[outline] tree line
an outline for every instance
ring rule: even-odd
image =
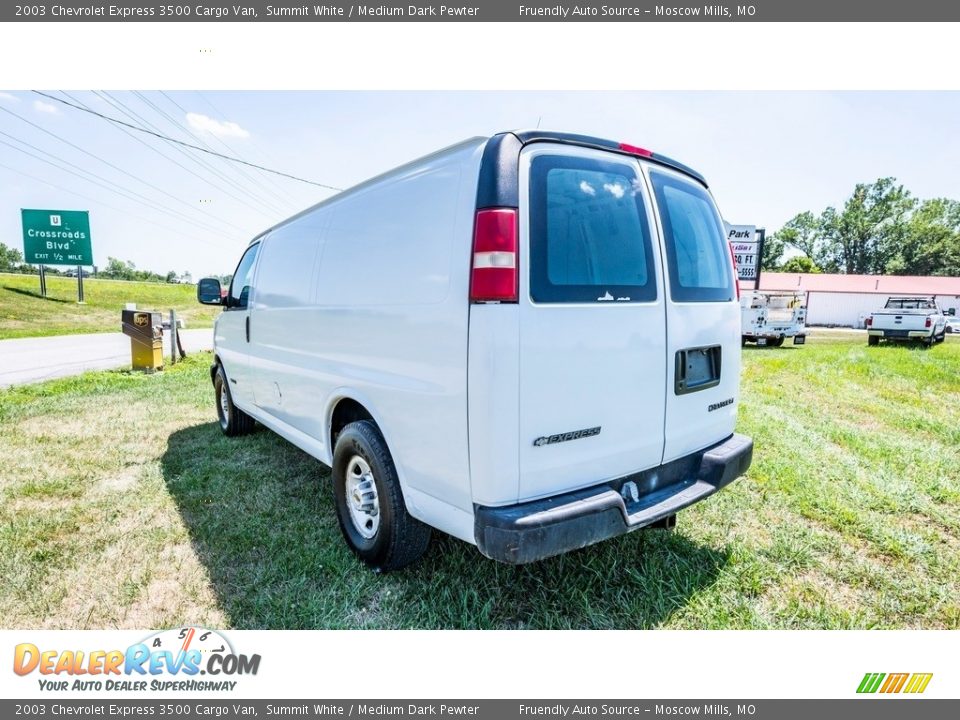
[[[818,214],[808,211],[799,213],[766,239],[761,265],[764,270],[788,272],[822,272],[826,273],[960,276],[960,202],[945,198],[917,199],[892,176],[870,183],[858,184],[841,208],[827,207]],[[793,251],[789,259],[783,258],[788,249]]]
[[[189,284],[193,282],[190,271],[179,272],[171,270],[163,274],[137,268],[132,261],[125,261],[109,256],[107,265],[102,268],[96,267],[90,275],[99,278],[133,281]],[[0,243],[0,272],[30,274],[39,274],[38,266],[25,263],[21,251]],[[76,272],[75,268],[64,268],[53,266],[45,266],[45,272],[56,275]]]

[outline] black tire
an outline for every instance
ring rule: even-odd
[[[741,339],[741,347],[745,347],[747,344],[747,338],[744,336],[742,336]]]
[[[214,384],[217,414],[221,431],[227,436],[232,437],[250,433],[254,428],[255,420],[234,405],[225,373],[222,366],[218,365],[214,380]]]
[[[944,330],[936,337],[936,341],[937,343],[941,343],[945,341],[946,335],[946,330]]]
[[[779,337],[770,343],[773,347],[780,347],[784,344],[785,339],[783,336]]]
[[[431,539],[431,529],[411,516],[407,511],[395,466],[386,443],[375,423],[368,419],[348,424],[339,434],[335,446],[331,473],[338,520],[344,537],[352,551],[365,563],[377,572],[387,572],[400,569],[414,563],[425,553]],[[377,524],[372,537],[366,537],[361,533],[348,505],[347,477],[349,466],[354,471],[357,467],[355,458],[359,458],[369,469],[376,488]]]
[[[876,346],[879,344],[880,338],[877,336],[868,336],[868,346]]]

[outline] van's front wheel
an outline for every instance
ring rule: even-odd
[[[335,500],[340,528],[348,544],[357,556],[373,569],[383,572],[400,569],[418,560],[428,548],[431,529],[408,514],[404,501],[394,463],[382,435],[373,421],[365,420],[348,424],[338,436],[334,452],[332,472]]]
[[[214,384],[218,421],[222,432],[228,436],[237,436],[251,432],[254,427],[254,419],[236,407],[233,403],[225,373],[222,365],[218,365],[214,380]]]

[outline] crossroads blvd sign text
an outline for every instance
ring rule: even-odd
[[[24,261],[30,264],[45,265],[92,266],[93,262],[88,211],[81,211],[22,209],[22,224],[24,247]]]

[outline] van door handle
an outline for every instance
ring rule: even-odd
[[[720,382],[721,374],[721,345],[682,349],[676,352],[675,359],[675,395],[682,395],[717,386]]]
[[[249,344],[250,338],[250,318],[248,314],[245,319],[245,332],[246,340]]]

